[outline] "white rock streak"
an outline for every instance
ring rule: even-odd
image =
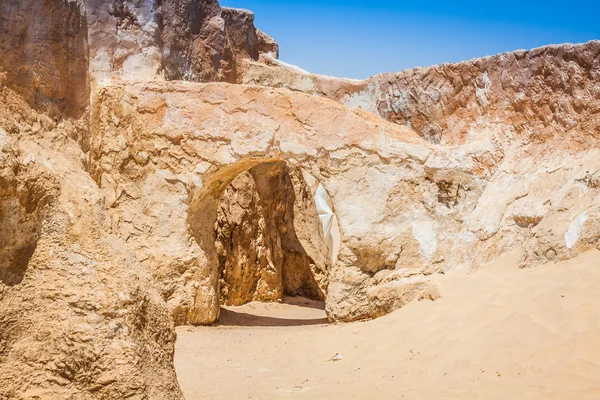
[[[582,229],[584,225],[587,220],[587,216],[584,212],[576,218],[570,224],[564,237],[566,246],[570,250],[577,242],[581,233]]]

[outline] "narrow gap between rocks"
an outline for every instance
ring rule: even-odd
[[[242,326],[295,326],[327,323],[324,310],[324,304],[331,267],[330,252],[325,238],[322,220],[318,214],[314,198],[316,191],[306,181],[301,168],[292,168],[282,161],[262,163],[237,176],[224,191],[218,205],[215,233],[219,267],[219,285],[221,309],[219,324]],[[285,311],[292,310],[288,319]],[[275,303],[266,306],[256,303]]]

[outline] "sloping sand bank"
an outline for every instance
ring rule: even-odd
[[[315,304],[296,299],[294,304],[252,304],[223,311],[222,325],[213,327],[179,327],[175,361],[179,379],[187,399],[274,399],[278,398],[311,399],[573,399],[600,399],[600,252],[594,250],[566,263],[551,264],[528,270],[518,270],[514,253],[474,273],[459,272],[445,277],[440,281],[442,298],[434,302],[415,302],[392,314],[374,321],[342,325],[325,325],[324,311]],[[331,360],[337,353],[339,360]]]

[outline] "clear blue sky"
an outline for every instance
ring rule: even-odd
[[[325,1],[307,0],[220,0],[220,5],[250,9],[256,13],[256,26],[279,41],[282,60],[299,66],[311,72],[353,78],[364,78],[380,72],[391,72],[413,67],[460,61],[508,51],[538,47],[542,45],[567,42],[578,43],[600,38],[600,1],[539,1],[519,0],[492,1],[480,0],[447,1],[337,0]]]

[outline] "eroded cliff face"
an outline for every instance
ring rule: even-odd
[[[597,229],[589,215],[595,215],[597,192],[592,183],[598,169],[596,152],[598,132],[589,129],[596,119],[595,85],[584,87],[587,110],[591,113],[581,126],[568,132],[568,140],[557,135],[538,141],[523,128],[495,117],[490,123],[473,127],[466,142],[459,146],[430,145],[409,128],[393,134],[399,125],[378,118],[366,111],[350,112],[347,107],[296,92],[233,86],[222,89],[211,86],[189,87],[185,90],[156,86],[130,85],[105,91],[99,102],[102,115],[119,108],[118,120],[127,120],[132,133],[120,133],[119,138],[132,137],[125,147],[113,148],[111,136],[122,128],[100,125],[96,135],[97,163],[116,191],[130,178],[112,172],[125,161],[114,156],[120,154],[143,154],[153,161],[151,165],[142,160],[134,168],[137,175],[159,162],[151,147],[138,148],[147,140],[163,137],[170,142],[168,151],[182,152],[190,165],[197,165],[196,156],[205,163],[188,178],[177,178],[187,189],[182,192],[182,202],[194,203],[197,189],[231,167],[235,171],[260,159],[277,158],[296,163],[316,176],[330,193],[340,221],[342,243],[339,258],[331,273],[328,291],[327,310],[331,319],[347,321],[383,315],[416,298],[435,298],[437,293],[431,287],[437,276],[455,268],[478,266],[524,244],[523,266],[530,266],[551,259],[567,258],[597,243]],[[194,310],[212,308],[209,301],[206,306],[187,304],[188,321],[198,321]],[[598,64],[595,60],[584,76],[596,77]],[[212,238],[197,239],[204,255],[213,251],[203,247]],[[206,216],[191,225],[210,225],[213,217]],[[208,255],[206,261],[200,262],[198,271],[204,271],[212,256]],[[206,285],[215,287],[211,273],[206,272]],[[214,139],[211,130],[225,135]],[[180,305],[183,298],[172,297]]]
[[[267,51],[277,57],[278,49],[276,42],[254,26],[254,14],[249,11],[227,8],[221,8],[217,0],[114,1],[102,0],[85,0],[89,27],[91,74],[93,81],[103,84],[114,78],[125,80],[185,80],[203,82],[215,81],[236,82],[240,73],[238,65],[246,58],[258,60],[260,54]]]
[[[107,85],[112,79],[125,80],[173,80],[237,82],[241,79],[243,60],[258,60],[261,53],[278,57],[278,46],[274,39],[254,27],[254,15],[251,11],[229,8],[221,8],[217,0],[175,0],[153,1],[73,0],[45,1],[33,0],[21,1],[1,0],[0,5],[0,25],[3,29],[0,41],[0,83],[5,82],[24,97],[31,106],[58,119],[64,116],[79,118],[85,113],[90,97],[90,85]]]
[[[20,94],[29,105],[58,119],[65,115],[71,117],[80,117],[84,112],[89,102],[87,28],[85,17],[85,8],[81,1],[28,0],[24,1],[0,0],[0,86],[6,85]]]
[[[106,88],[96,102],[92,165],[111,208],[114,223],[156,277],[174,290],[165,292],[178,322],[209,323],[218,317],[215,237],[207,227],[214,226],[217,216],[217,206],[227,185],[242,172],[271,160],[281,160],[310,172],[329,193],[340,224],[342,239],[340,254],[329,278],[327,300],[329,316],[335,320],[352,320],[380,315],[430,290],[432,275],[443,269],[442,254],[462,261],[472,253],[445,253],[460,236],[461,224],[450,216],[436,220],[438,182],[454,181],[470,191],[455,198],[472,200],[479,197],[494,166],[489,160],[497,149],[486,147],[456,151],[431,147],[410,130],[385,121],[367,112],[349,109],[332,101],[292,92],[236,85],[168,84],[125,84]],[[463,218],[472,203],[465,201],[452,210]],[[441,160],[451,159],[458,166],[452,170]],[[377,302],[371,300],[382,295],[383,286],[389,295]],[[438,229],[449,232],[442,239],[437,236]],[[384,278],[382,270],[398,272]]]
[[[363,109],[376,113],[386,120],[411,127],[427,141],[452,146],[465,144],[479,139],[483,130],[496,128],[514,129],[517,134],[538,142],[571,138],[597,132],[600,127],[598,108],[600,97],[600,42],[593,41],[583,45],[563,45],[543,47],[529,51],[519,51],[453,64],[449,64],[378,75],[364,81],[354,81],[303,73],[266,56],[263,63],[247,61],[244,75],[241,82],[276,87],[284,87],[330,98],[349,106]]]
[[[148,275],[128,250],[125,242],[109,231],[104,200],[97,186],[86,172],[83,163],[84,155],[75,139],[81,126],[75,121],[66,121],[56,124],[53,119],[30,108],[17,93],[7,88],[0,88],[0,306],[0,399],[29,398],[52,399],[60,398],[105,399],[140,398],[182,398],[172,365],[175,336],[173,320]]]

